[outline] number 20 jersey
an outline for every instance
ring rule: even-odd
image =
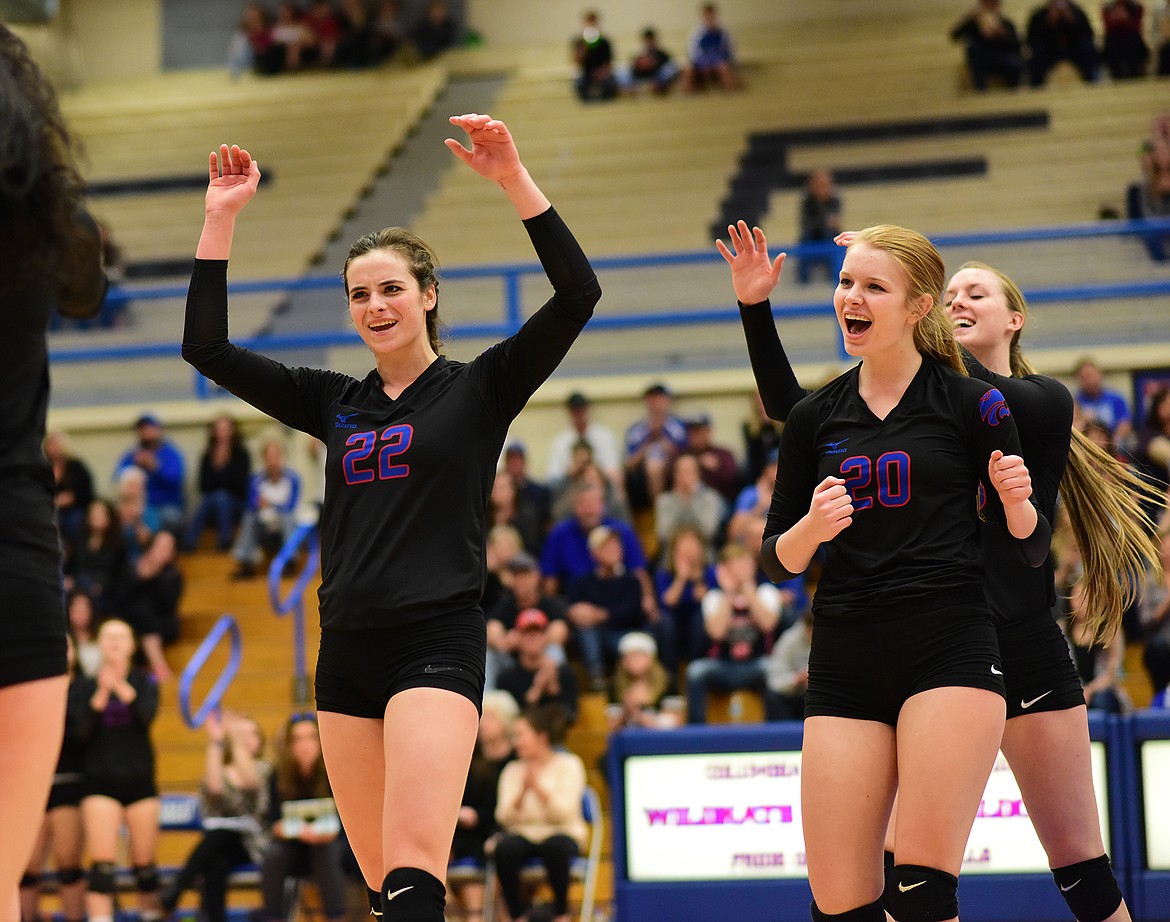
[[[808,513],[814,488],[829,476],[843,479],[853,501],[852,523],[823,546],[824,562],[813,606],[819,616],[865,619],[883,611],[900,614],[925,611],[951,602],[984,603],[979,532],[980,503],[989,528],[1003,528],[1003,509],[988,482],[988,462],[993,449],[1019,455],[1019,438],[1009,409],[999,391],[926,358],[899,402],[884,419],[878,419],[858,393],[859,365],[796,404],[782,433],[777,479],[765,532],[765,553],[774,555],[774,540]]]

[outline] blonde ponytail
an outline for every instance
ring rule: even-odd
[[[1094,642],[1107,646],[1116,634],[1125,611],[1137,600],[1148,573],[1161,578],[1160,555],[1152,537],[1157,528],[1141,504],[1143,498],[1164,506],[1165,497],[1074,427],[1068,462],[1059,487],[1082,559],[1083,574],[1080,581],[1086,598],[1087,625]]]

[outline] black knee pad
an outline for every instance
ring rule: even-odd
[[[958,916],[957,877],[941,870],[917,865],[897,864],[888,877],[884,900],[884,907],[897,922],[942,922]]]
[[[59,885],[64,886],[69,886],[80,882],[83,878],[83,870],[79,867],[64,867],[58,869],[56,874]]]
[[[1114,875],[1107,854],[1096,858],[1052,870],[1053,877],[1075,918],[1081,922],[1101,922],[1115,912],[1121,904],[1123,897]]]
[[[94,862],[90,869],[88,886],[90,891],[94,893],[109,895],[114,893],[116,889],[116,865],[111,862]]]
[[[877,901],[842,913],[828,914],[820,910],[815,901],[811,905],[810,909],[813,922],[885,922],[885,912],[880,899]]]
[[[38,873],[25,872],[21,877],[19,885],[20,889],[24,889],[39,888],[42,879],[42,875]]]
[[[444,883],[420,868],[394,868],[386,876],[383,882],[380,895],[384,922],[444,922],[445,892]]]
[[[370,909],[370,915],[380,920],[383,914],[381,895],[380,893],[366,886],[367,897]]]
[[[156,865],[152,864],[133,867],[133,873],[137,891],[141,893],[156,893],[160,887],[159,875]]]

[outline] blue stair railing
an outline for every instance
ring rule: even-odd
[[[275,612],[279,617],[292,613],[294,638],[293,697],[295,704],[305,704],[310,701],[305,646],[304,594],[309,582],[316,575],[319,558],[319,544],[316,522],[299,525],[289,537],[270,564],[268,576],[270,601]],[[304,565],[287,594],[281,596],[281,581],[286,568],[291,564],[302,546],[308,547]]]

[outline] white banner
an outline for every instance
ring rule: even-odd
[[[1141,746],[1142,789],[1144,809],[1147,867],[1152,870],[1170,870],[1170,740],[1147,740]]]
[[[629,756],[625,763],[627,876],[632,881],[707,880],[800,877],[806,876],[800,805],[800,751],[786,752],[693,754]],[[1011,873],[1048,872],[1048,862],[1023,805],[1014,777],[1001,754],[992,772],[968,844],[962,873]],[[1105,748],[1102,742],[1091,743],[1092,767],[1103,833],[1108,849]],[[1163,822],[1163,859],[1170,863],[1170,822]],[[1170,777],[1170,746],[1168,742],[1162,756],[1160,777]],[[1161,817],[1170,816],[1170,789],[1163,790]]]

